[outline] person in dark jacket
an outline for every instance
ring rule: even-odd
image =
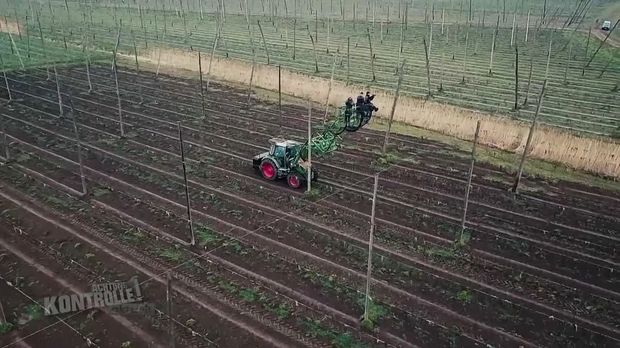
[[[353,99],[352,97],[349,97],[346,102],[345,105],[345,109],[344,113],[345,117],[345,124],[349,125],[348,124],[351,116],[352,116],[353,112],[353,108],[354,104]]]
[[[365,113],[365,115],[364,124],[365,124],[369,121],[372,116],[372,113],[378,111],[378,109],[372,102],[375,97],[374,93],[371,95],[369,91],[367,91],[364,99],[365,105],[364,109]]]
[[[360,92],[360,96],[359,94],[356,101],[356,107],[359,112],[363,112],[365,104],[365,98],[363,92]]]
[[[353,100],[353,99],[354,98],[350,97],[346,100],[345,105],[345,106],[347,110],[352,109],[353,105],[354,105]]]

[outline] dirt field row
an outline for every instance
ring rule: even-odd
[[[409,137],[394,136],[390,167],[377,161],[382,135],[365,129],[345,139],[344,148],[332,157],[318,160],[321,177],[317,196],[305,196],[278,183],[263,182],[253,171],[248,159],[265,148],[269,137],[279,134],[302,138],[306,106],[286,105],[281,118],[276,104],[253,99],[248,107],[246,91],[212,83],[207,93],[206,117],[203,121],[196,82],[124,71],[119,75],[125,137],[119,139],[118,102],[109,67],[92,67],[93,93],[79,68],[58,70],[64,116],[59,116],[57,85],[53,79],[47,82],[45,69],[8,75],[14,102],[2,111],[2,124],[9,133],[11,163],[1,168],[4,185],[0,192],[10,205],[30,201],[34,211],[46,211],[57,225],[66,220],[78,234],[90,237],[92,252],[78,252],[74,257],[89,266],[95,260],[118,273],[114,255],[121,255],[127,269],[119,274],[139,274],[155,297],[149,297],[165,313],[165,271],[172,268],[176,290],[176,332],[188,334],[188,326],[203,336],[178,334],[177,341],[185,346],[236,346],[240,343],[258,345],[313,346],[331,345],[452,346],[506,345],[539,346],[613,346],[619,339],[617,275],[618,218],[620,195],[571,184],[525,179],[526,192],[516,197],[505,191],[508,177],[501,169],[486,165],[477,167],[466,233],[469,239],[465,247],[455,247],[452,242],[459,231],[465,176],[469,166],[467,155],[441,144]],[[373,329],[363,334],[357,330],[363,305],[372,176],[379,169],[381,173],[372,291]],[[189,189],[197,247],[190,246],[179,152],[177,121],[182,121],[189,176]],[[73,103],[79,131],[89,196],[79,199],[81,187],[69,97]],[[27,237],[5,230],[1,237],[21,246],[24,254],[34,255],[42,233]],[[139,316],[126,316],[144,330],[168,338],[166,316],[160,318],[158,330]],[[62,247],[72,246],[78,236],[58,227],[59,238],[70,238]],[[21,220],[2,215],[13,226],[25,225]],[[315,125],[320,125],[323,111],[314,109]],[[227,331],[241,328],[247,335],[226,335]],[[92,275],[102,276],[107,271],[95,268]],[[67,263],[65,252],[53,259]],[[18,214],[32,214],[21,208]]]

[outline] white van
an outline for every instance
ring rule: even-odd
[[[604,31],[609,31],[611,27],[611,21],[604,21],[602,27],[600,28]]]

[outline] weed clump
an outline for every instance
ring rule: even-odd
[[[301,321],[306,329],[306,334],[309,336],[329,340],[334,348],[362,348],[367,347],[367,345],[357,340],[348,332],[339,332],[323,326],[320,321],[309,318],[306,318]]]
[[[361,324],[362,328],[368,331],[373,332],[376,328],[381,318],[385,317],[389,312],[388,308],[384,306],[377,303],[369,298],[368,304],[367,315],[366,317],[362,319]],[[365,304],[365,297],[362,297],[358,300],[358,304],[363,308]]]
[[[468,289],[464,289],[456,294],[456,299],[464,304],[469,304],[471,303],[473,299],[473,295]]]
[[[2,322],[4,323],[0,323],[0,335],[5,334],[9,332],[13,329],[14,325],[12,323],[8,322]]]

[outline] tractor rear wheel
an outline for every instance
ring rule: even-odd
[[[277,175],[277,167],[275,163],[270,159],[264,159],[261,163],[260,167],[260,171],[263,178],[271,181],[276,179]]]
[[[303,180],[299,174],[295,173],[289,173],[287,177],[287,183],[289,186],[290,187],[294,189],[299,189],[302,185]]]

